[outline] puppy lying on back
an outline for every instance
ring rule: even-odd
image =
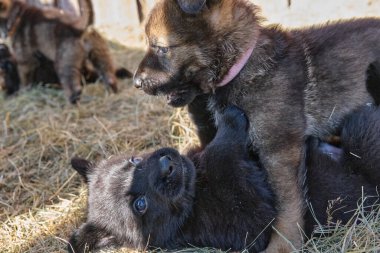
[[[10,37],[12,45],[12,51],[17,62],[21,83],[24,86],[31,84],[33,80],[33,75],[38,65],[38,61],[35,56],[39,53],[49,60],[53,62],[58,77],[68,99],[72,103],[76,103],[80,97],[81,91],[81,78],[80,71],[86,58],[88,58],[93,64],[106,85],[110,87],[114,92],[117,92],[117,85],[113,67],[109,54],[106,43],[96,31],[92,29],[85,29],[87,24],[80,18],[76,19],[71,16],[64,13],[58,9],[39,9],[18,1],[6,0],[0,0],[0,22],[2,26],[2,30]]]
[[[276,194],[279,213],[273,225],[281,234],[274,232],[266,253],[288,252],[302,245],[302,234],[299,228],[303,226],[304,201],[300,183],[299,172],[304,155],[303,145],[306,138],[312,136],[323,139],[335,134],[341,124],[343,118],[353,110],[374,100],[364,85],[366,69],[371,62],[380,61],[380,19],[362,19],[343,21],[301,29],[283,29],[279,26],[264,26],[257,6],[246,0],[159,0],[152,11],[145,28],[149,47],[135,75],[135,86],[152,95],[166,95],[168,104],[176,107],[189,105],[189,111],[198,130],[201,143],[205,145],[212,140],[216,130],[213,121],[216,112],[230,105],[237,105],[245,111],[250,120],[250,138],[268,172],[270,181]]]
[[[246,249],[250,252],[258,252],[265,249],[271,236],[270,224],[276,216],[275,199],[271,188],[267,181],[266,171],[259,166],[249,155],[248,141],[248,121],[243,112],[235,107],[228,107],[218,119],[218,128],[215,138],[202,150],[193,150],[187,156],[181,155],[174,149],[164,148],[138,158],[125,155],[111,157],[96,165],[79,158],[72,159],[72,167],[83,176],[89,187],[87,222],[74,232],[68,246],[69,252],[85,252],[106,247],[118,247],[123,246],[141,250],[152,247],[166,249],[179,249],[187,247],[212,247],[224,250],[239,251]],[[309,189],[308,196],[319,224],[327,224],[326,212],[328,201],[340,197],[344,201],[336,206],[339,211],[333,213],[333,219],[347,223],[350,217],[346,212],[357,208],[357,203],[362,195],[362,186],[366,195],[377,196],[367,200],[367,205],[374,203],[378,198],[375,187],[380,181],[369,182],[368,177],[378,178],[380,174],[380,165],[370,170],[363,170],[353,175],[347,167],[356,162],[347,159],[352,148],[344,133],[342,141],[343,150],[324,144],[319,144],[316,138],[310,142],[310,154],[307,160],[306,183],[305,187]],[[356,128],[350,126],[358,118],[365,118],[367,122],[378,124],[380,117],[380,109],[367,108],[352,117],[344,127],[346,133],[353,138],[360,138],[367,126],[363,122]],[[371,164],[380,154],[380,131],[372,130],[372,139],[366,139],[361,143],[362,151],[373,150],[362,165]],[[308,212],[306,221],[309,236],[317,222]]]

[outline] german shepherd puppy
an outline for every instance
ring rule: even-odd
[[[175,107],[189,105],[189,111],[198,130],[198,135],[203,146],[211,141],[215,133],[213,119],[215,112],[231,104],[239,106],[247,113],[251,123],[250,134],[254,149],[259,151],[260,159],[268,170],[270,180],[276,194],[279,213],[273,227],[292,243],[292,247],[277,233],[273,233],[267,252],[288,252],[294,247],[299,248],[303,242],[300,230],[303,226],[304,203],[298,174],[304,152],[302,147],[307,136],[314,136],[323,139],[334,133],[339,127],[344,116],[359,106],[374,101],[364,84],[366,69],[370,63],[380,59],[380,19],[362,19],[343,21],[302,29],[286,30],[277,25],[266,27],[262,25],[258,7],[246,0],[160,0],[152,11],[146,26],[146,33],[150,46],[135,75],[135,86],[152,95],[166,95],[169,104]]]
[[[268,227],[276,215],[275,198],[267,179],[266,170],[261,167],[259,161],[253,159],[249,156],[250,150],[248,146],[248,122],[243,112],[238,108],[231,106],[226,109],[219,118],[217,135],[203,150],[195,149],[185,156],[170,148],[164,148],[138,158],[126,155],[114,156],[95,165],[83,159],[77,158],[72,159],[72,166],[87,182],[89,189],[87,222],[74,232],[69,242],[68,248],[69,252],[85,252],[106,247],[115,247],[122,246],[142,250],[153,248],[176,250],[189,247],[211,247],[223,250],[257,252],[264,250],[270,239],[271,231]],[[365,205],[370,207],[379,197],[376,191],[376,185],[380,185],[380,170],[379,162],[372,170],[366,169],[352,173],[347,166],[352,165],[355,161],[347,159],[355,145],[343,135],[341,143],[343,149],[320,142],[316,139],[308,141],[306,168],[301,168],[306,178],[304,187],[308,189],[306,194],[314,215],[309,210],[305,216],[307,236],[311,235],[315,225],[339,221],[345,225],[352,217],[351,210],[356,210],[364,189],[364,193],[367,198]],[[361,162],[365,165],[372,164],[380,155],[380,134],[379,130],[380,110],[368,107],[357,113],[347,120],[344,129],[363,149],[356,150],[358,155],[369,150],[373,151]],[[329,200],[342,199],[333,206],[334,211],[329,218],[327,215]],[[361,139],[367,127],[377,124],[369,138]],[[379,180],[369,183],[368,178],[376,178]],[[359,123],[360,118],[367,120]]]
[[[54,66],[67,97],[71,103],[76,103],[80,97],[81,91],[81,80],[80,71],[83,63],[86,58],[90,59],[101,74],[106,85],[110,87],[115,92],[117,92],[117,86],[112,63],[109,58],[109,53],[105,42],[95,30],[91,30],[85,29],[86,25],[85,20],[78,18],[74,18],[54,8],[46,9],[40,9],[29,6],[22,2],[9,0],[0,0],[0,21],[3,30],[10,37],[14,56],[17,62],[21,81],[21,85],[29,85],[32,81],[34,71],[38,65],[35,55],[40,54],[54,62]]]

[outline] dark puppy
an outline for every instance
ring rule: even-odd
[[[380,133],[379,129],[380,125],[380,107],[367,106],[346,117],[341,136],[341,146],[338,148],[322,142],[318,142],[315,138],[310,140],[307,153],[306,166],[307,168],[305,184],[307,191],[309,209],[306,215],[306,225],[305,230],[307,234],[310,234],[316,224],[310,222],[315,216],[320,224],[329,225],[329,222],[336,222],[340,220],[344,223],[348,222],[360,203],[363,209],[370,211],[374,203],[379,204],[379,197],[377,187],[380,186]],[[366,200],[359,200],[364,196]]]
[[[17,65],[16,61],[10,52],[9,49],[6,44],[0,44],[0,77],[2,80],[0,81],[2,90],[4,91],[6,96],[9,96],[13,94],[19,90],[20,81],[18,73]]]
[[[202,150],[194,150],[186,156],[179,155],[177,151],[167,148],[145,155],[141,158],[131,158],[125,155],[110,158],[97,165],[76,157],[72,161],[73,167],[83,176],[89,187],[88,210],[87,222],[80,227],[72,236],[68,246],[69,252],[84,252],[105,247],[118,247],[123,246],[143,250],[148,248],[177,249],[194,246],[199,247],[212,247],[224,250],[240,251],[246,249],[251,252],[257,252],[266,248],[271,233],[268,227],[276,215],[274,199],[271,188],[267,182],[265,170],[259,167],[257,163],[248,156],[249,150],[246,144],[248,124],[243,112],[235,108],[228,108],[219,119],[218,129],[215,139]],[[305,186],[308,190],[307,198],[315,216],[309,211],[306,215],[306,230],[309,237],[315,225],[341,220],[342,224],[348,222],[362,195],[362,186],[365,194],[375,197],[367,199],[366,206],[373,204],[378,198],[375,185],[380,185],[380,180],[369,183],[368,178],[378,178],[380,174],[380,165],[364,173],[353,174],[348,169],[350,162],[345,154],[352,148],[344,135],[342,140],[345,151],[314,139],[310,141],[307,160],[307,171],[303,167],[303,174],[306,175]],[[360,137],[366,128],[349,128],[359,118],[365,118],[369,122],[377,122],[380,118],[380,110],[366,109],[354,116],[344,128],[361,141]],[[380,132],[376,131],[371,141],[364,140],[360,146],[365,150],[373,150],[362,165],[372,164],[372,160],[380,156]],[[329,201],[340,199],[334,207],[336,211],[328,218],[326,214]]]
[[[135,85],[151,95],[167,95],[168,103],[173,106],[189,105],[189,110],[198,129],[200,140],[204,147],[213,138],[215,131],[212,119],[216,111],[221,110],[229,104],[237,105],[246,112],[251,123],[250,136],[264,166],[268,169],[270,181],[277,196],[279,213],[273,226],[297,248],[301,246],[302,238],[299,228],[303,226],[304,203],[299,178],[299,170],[304,152],[302,147],[307,136],[313,136],[323,139],[335,133],[345,115],[361,105],[374,101],[365,86],[366,70],[370,63],[380,60],[380,21],[376,19],[362,19],[338,22],[304,29],[286,30],[278,26],[265,27],[261,25],[257,7],[245,0],[160,0],[152,11],[146,27],[146,32],[150,47],[136,72]],[[268,247],[268,252],[288,252],[293,248],[275,232]]]
[[[86,58],[93,60],[92,54],[98,55],[94,58],[98,61],[93,63],[103,78],[105,83],[115,92],[117,91],[117,85],[113,76],[114,71],[109,72],[113,67],[108,58],[101,59],[96,58],[100,56],[109,55],[104,41],[96,31],[92,29],[85,29],[87,24],[84,19],[73,17],[64,13],[58,9],[51,8],[47,9],[40,9],[29,6],[22,2],[9,0],[0,0],[0,19],[3,30],[11,39],[14,56],[17,62],[21,83],[24,86],[32,83],[35,70],[38,66],[38,61],[35,56],[39,54],[54,62],[54,67],[68,99],[72,103],[76,103],[80,97],[81,91],[81,78],[80,71]],[[98,62],[104,61],[110,65],[106,68],[104,64]],[[106,50],[101,53],[100,50]]]
[[[107,246],[125,246],[142,250],[149,246],[173,249],[194,246],[208,246],[235,251],[247,248],[255,252],[264,249],[270,237],[271,231],[267,229],[275,215],[274,198],[263,171],[249,158],[247,146],[248,130],[248,121],[240,110],[232,108],[226,111],[220,120],[218,133],[213,141],[201,152],[193,152],[191,159],[170,148],[160,149],[141,158],[135,158],[128,156],[112,157],[95,166],[83,159],[72,159],[72,165],[85,179],[89,185],[88,213],[87,222],[80,227],[70,239],[69,252],[83,252],[87,249],[92,250]]]

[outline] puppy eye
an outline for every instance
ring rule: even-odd
[[[147,209],[148,205],[147,200],[145,196],[141,196],[134,201],[133,206],[134,209],[136,213],[138,213],[140,215],[144,215]]]
[[[131,157],[128,162],[132,164],[133,166],[137,166],[138,164],[142,162],[143,158],[141,157]]]
[[[157,54],[162,54],[160,55],[168,53],[169,49],[168,47],[159,47],[158,45],[157,50]]]

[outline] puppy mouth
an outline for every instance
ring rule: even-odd
[[[180,91],[182,92],[170,92],[167,94],[166,95],[167,104],[171,106],[176,107],[184,106],[189,103],[188,102],[186,98],[187,97],[189,92],[185,91]]]
[[[198,88],[194,87],[190,85],[183,85],[182,87],[178,87],[176,82],[171,82],[159,85],[151,80],[148,84],[148,82],[141,88],[146,94],[156,96],[165,96],[166,98],[167,104],[173,107],[181,107],[185,106],[193,101],[195,97],[201,93]]]
[[[180,90],[182,91],[174,90],[170,90],[165,88],[159,89],[161,88],[157,88],[155,89],[145,90],[146,93],[155,96],[165,96],[167,104],[173,107],[181,107],[185,106],[191,102],[195,98],[195,94],[190,90]]]

